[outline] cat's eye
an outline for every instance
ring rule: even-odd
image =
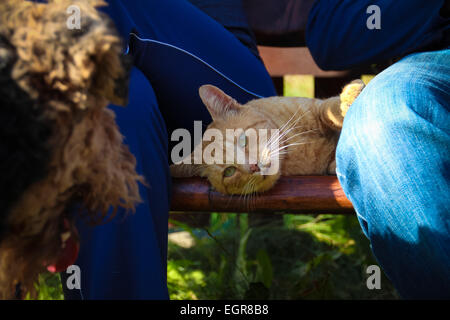
[[[234,175],[236,171],[236,168],[231,166],[225,169],[223,173],[224,177],[230,177]]]
[[[239,136],[238,141],[238,145],[243,148],[247,145],[247,140],[248,140],[246,135],[247,134],[243,133]]]

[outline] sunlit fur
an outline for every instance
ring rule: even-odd
[[[235,143],[240,148],[236,143],[236,139],[226,139],[226,129],[279,129],[279,139],[270,138],[264,147],[259,145],[258,162],[263,163],[278,155],[280,163],[279,171],[273,175],[261,175],[260,171],[252,172],[248,163],[242,164],[206,164],[177,164],[171,166],[172,175],[176,177],[197,176],[207,177],[213,187],[221,193],[235,195],[248,196],[254,201],[254,195],[268,190],[274,186],[280,176],[299,175],[320,175],[335,174],[335,151],[344,117],[349,107],[364,87],[363,81],[355,80],[344,88],[340,97],[334,97],[325,100],[295,97],[273,97],[253,100],[244,105],[240,105],[233,99],[214,86],[207,85],[200,87],[200,95],[202,100],[212,116],[213,121],[207,128],[220,130],[227,143]],[[224,170],[231,165],[236,167],[236,172],[230,177],[224,176]],[[202,144],[203,150],[211,142],[203,140]],[[190,157],[194,159],[194,151]]]

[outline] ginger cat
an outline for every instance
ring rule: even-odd
[[[218,191],[225,194],[238,194],[242,195],[265,191],[273,187],[280,176],[299,175],[320,175],[335,174],[336,165],[335,158],[335,150],[342,126],[344,117],[348,109],[364,87],[364,83],[360,80],[356,80],[345,86],[339,97],[333,97],[325,100],[296,97],[272,97],[253,100],[243,106],[216,87],[209,85],[202,86],[199,90],[200,97],[214,120],[207,129],[216,129],[223,133],[223,146],[232,145],[235,150],[239,149],[247,155],[256,150],[257,157],[256,162],[237,162],[233,155],[235,161],[226,161],[222,163],[206,164],[203,157],[195,162],[195,149],[190,156],[193,164],[178,163],[171,166],[171,174],[175,177],[181,177],[200,176],[208,178],[212,186]],[[259,139],[259,129],[275,129],[278,134],[270,135],[265,143],[259,141],[256,146],[249,143],[249,139],[245,132],[249,127],[257,130]],[[226,129],[243,129],[243,133],[230,137],[226,135]],[[204,136],[202,143],[195,147],[204,150],[212,142]],[[278,163],[277,170],[269,174],[265,173],[274,162],[275,156]]]

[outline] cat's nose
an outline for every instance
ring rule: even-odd
[[[259,166],[256,164],[250,164],[250,170],[253,174],[255,172],[259,172],[260,170]]]

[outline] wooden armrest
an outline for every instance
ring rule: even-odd
[[[273,188],[264,194],[260,194],[252,200],[244,200],[244,196],[227,196],[213,190],[207,180],[202,178],[173,178],[173,189],[171,211],[188,212],[230,212],[286,213],[319,213],[342,214],[353,214],[354,212],[351,202],[347,199],[336,177],[332,176],[293,176],[291,177],[282,177]]]

